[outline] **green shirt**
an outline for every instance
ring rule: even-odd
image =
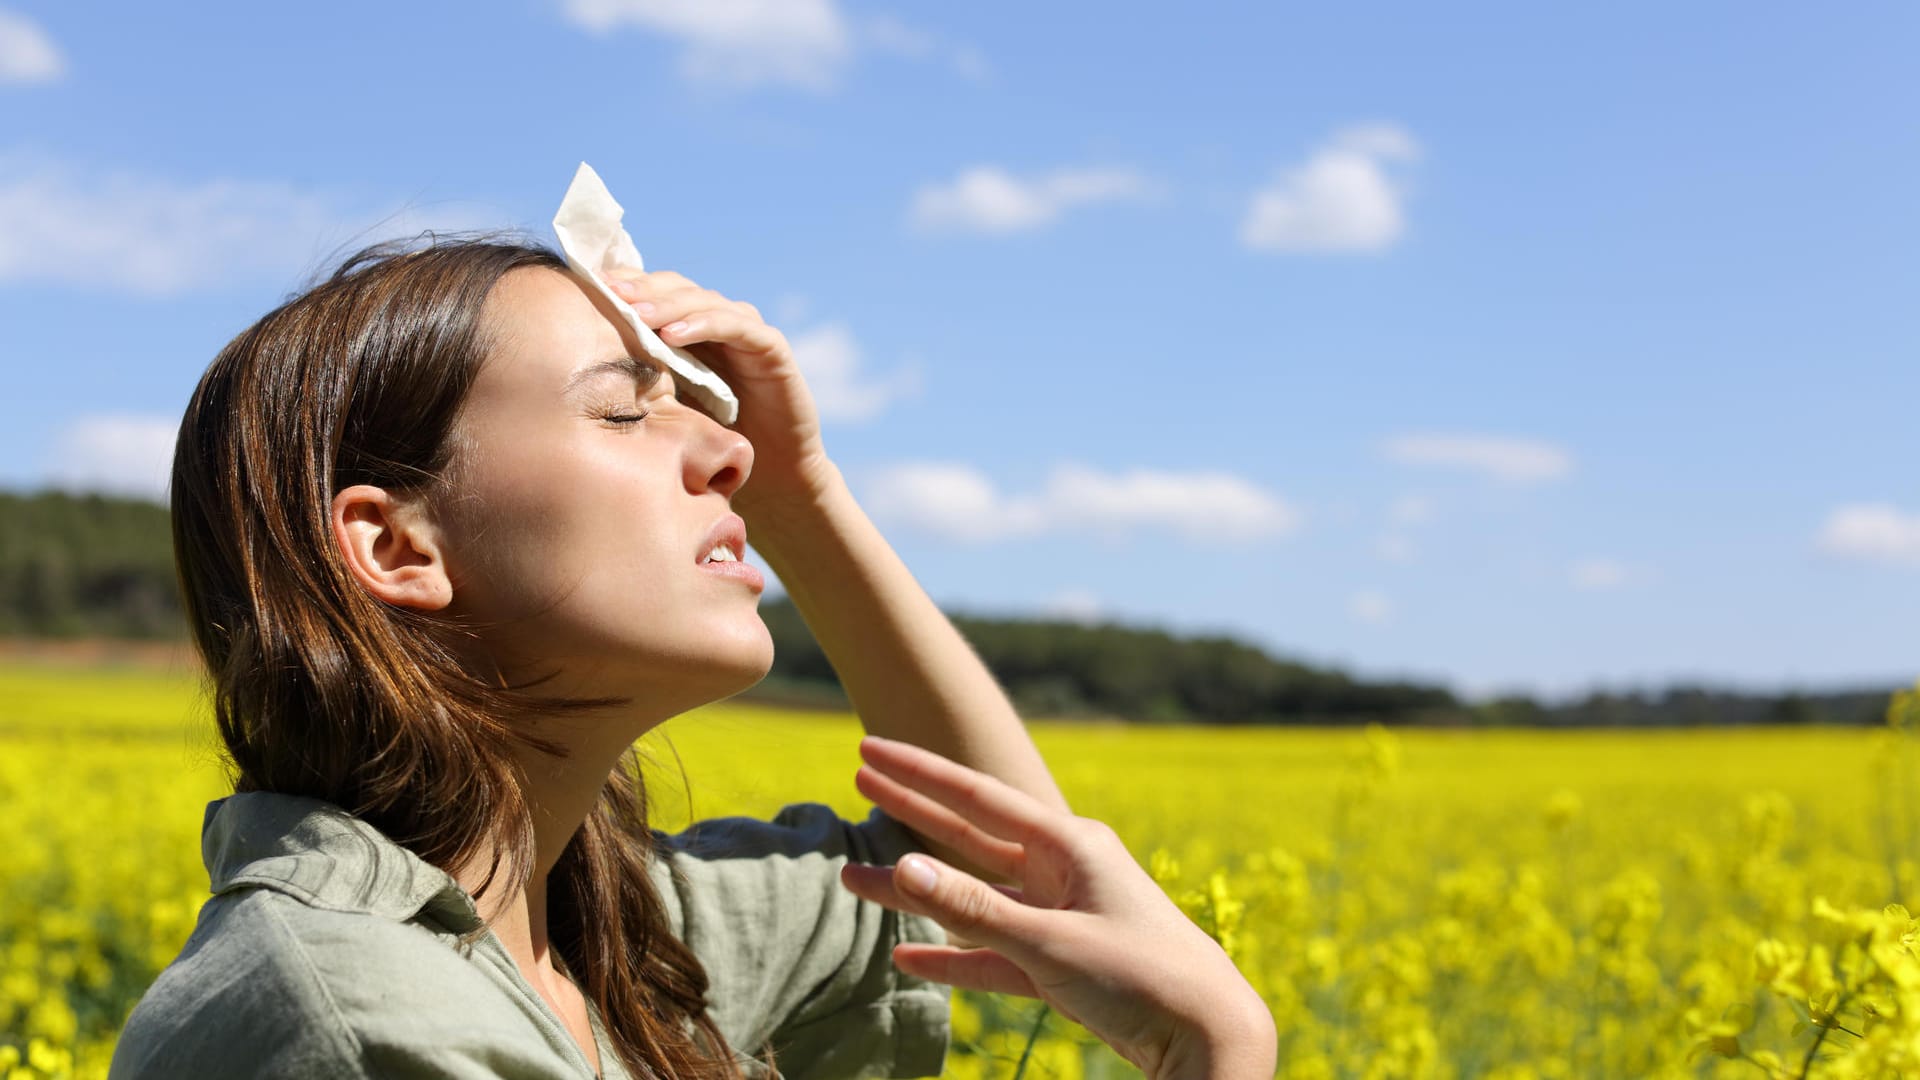
[[[185,947],[134,1008],[110,1066],[114,1079],[229,1077],[590,1078],[595,1075],[576,1041],[521,974],[491,930],[464,951],[457,938],[482,926],[472,900],[449,875],[328,802],[254,791],[211,802],[203,829],[203,854],[213,891]],[[938,925],[857,899],[838,884],[838,867],[849,861],[885,864],[918,847],[909,831],[877,811],[859,825],[843,821],[825,806],[807,804],[787,807],[771,823],[739,818],[705,821],[676,836],[661,835],[652,873],[676,935],[696,953],[710,978],[709,1011],[736,1054],[755,1055],[770,1044],[780,1073],[789,1078],[934,1075],[941,1069],[948,1037],[947,989],[903,975],[891,965],[890,948],[900,941],[943,941]],[[598,1012],[589,1005],[604,1080],[630,1080],[608,1042]]]

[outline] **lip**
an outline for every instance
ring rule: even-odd
[[[696,564],[701,571],[712,575],[734,579],[748,586],[757,593],[764,589],[764,577],[757,568],[743,561],[746,538],[745,522],[736,514],[728,513],[714,523],[705,536],[695,555]],[[734,556],[735,562],[708,563],[702,560],[717,545],[724,545]]]
[[[743,558],[746,539],[745,521],[736,514],[728,513],[715,522],[706,533],[694,556],[696,563],[701,563],[716,545],[725,545],[737,561]]]

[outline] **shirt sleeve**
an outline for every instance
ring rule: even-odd
[[[427,929],[361,913],[318,910],[265,889],[249,888],[212,897],[192,938],[137,1004],[113,1052],[109,1080],[564,1080],[581,1074],[542,1033],[523,1005],[477,975],[472,963]],[[571,1040],[554,1022],[552,1040]]]
[[[700,959],[709,978],[709,1012],[733,1048],[754,1056],[771,1046],[776,1069],[791,1080],[871,1076],[904,1077],[935,1075],[941,1070],[949,1036],[948,988],[904,975],[891,963],[891,947],[903,941],[943,943],[945,933],[929,919],[894,912],[854,896],[839,883],[839,867],[849,862],[885,865],[920,848],[910,831],[877,810],[861,823],[846,822],[825,805],[800,804],[785,808],[770,822],[746,818],[713,819],[674,836],[660,835],[654,875],[676,933]]]
[[[108,1074],[114,1080],[185,1080],[190,1077],[268,1078],[365,1080],[361,1049],[316,975],[298,954],[284,926],[263,897],[244,904],[215,897],[180,957],[152,985],[133,1011],[115,1047]]]

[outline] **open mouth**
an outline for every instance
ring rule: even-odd
[[[729,513],[713,523],[702,540],[696,555],[696,562],[700,565],[735,563],[742,562],[746,539],[745,522],[737,515]]]
[[[744,520],[735,514],[729,513],[714,523],[700,542],[701,546],[696,556],[696,563],[713,577],[729,579],[747,586],[753,593],[758,594],[764,587],[764,576],[756,567],[743,561],[746,544],[746,529]]]

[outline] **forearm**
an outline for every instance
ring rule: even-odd
[[[983,663],[922,588],[857,503],[837,472],[824,494],[810,502],[760,507],[749,523],[751,542],[777,575],[836,670],[868,733],[913,743],[995,777],[1062,810],[1066,804],[1016,711]]]
[[[1272,1012],[1242,978],[1233,994],[1211,1006],[1206,1016],[1192,1022],[1185,1032],[1194,1036],[1162,1058],[1154,1072],[1155,1080],[1270,1080],[1277,1067],[1277,1028]]]

